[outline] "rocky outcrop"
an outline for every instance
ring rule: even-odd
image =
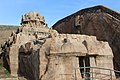
[[[76,34],[96,36],[97,40],[102,41],[107,41],[109,44],[112,50],[112,52],[114,56],[114,69],[119,70],[120,70],[120,61],[119,63],[120,57],[119,59],[120,55],[120,44],[119,46],[120,42],[120,14],[110,9],[103,6],[94,6],[96,7],[87,8],[79,11],[59,21],[54,25],[53,24],[53,29],[55,29],[60,33],[65,33]]]
[[[44,17],[35,12],[31,12],[22,16],[22,20],[21,27],[19,27],[16,33],[13,33],[9,39],[2,47],[3,60],[5,60],[2,64],[8,69],[11,74],[11,77],[20,77],[24,78],[28,80],[67,80],[74,79],[79,80],[87,78],[85,77],[90,77],[93,75],[91,74],[85,74],[85,75],[82,73],[87,73],[93,71],[93,69],[79,69],[82,67],[87,67],[91,66],[98,67],[113,69],[113,56],[111,48],[108,43],[108,42],[99,40],[94,36],[87,35],[73,34],[59,34],[57,31],[47,27],[47,25],[45,22]],[[108,75],[110,75],[114,76],[114,71],[112,74],[108,71],[94,70],[94,72],[99,73],[108,73]],[[110,76],[99,75],[97,74],[92,76],[98,78],[104,77],[104,79],[110,79]],[[8,65],[5,65],[3,64],[7,64]]]

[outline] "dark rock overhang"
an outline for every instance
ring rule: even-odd
[[[102,5],[97,5],[99,6],[95,6],[93,7],[87,8],[77,11],[77,12],[70,15],[56,22],[52,27],[54,30],[54,27],[58,24],[62,22],[64,22],[65,19],[66,21],[66,19],[71,17],[74,16],[78,15],[82,15],[86,13],[97,13],[101,12],[106,13],[110,15],[119,20],[120,20],[120,13],[113,10],[109,8]]]

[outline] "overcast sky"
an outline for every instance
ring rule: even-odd
[[[3,24],[12,25],[20,25],[21,18],[21,14],[22,15],[26,13],[31,11],[35,11],[38,12],[45,17],[45,19],[49,26],[51,26],[57,21],[64,17],[69,15],[75,12],[84,8],[91,7],[97,5],[103,5],[112,9],[118,12],[120,12],[120,0],[1,0],[0,5],[0,25],[5,25]]]

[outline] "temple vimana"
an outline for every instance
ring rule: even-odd
[[[0,65],[4,66],[4,67],[8,72],[10,74],[9,77],[0,77],[0,80],[120,80],[120,13],[112,10],[106,7],[99,5],[97,6],[92,7],[84,9],[83,9],[64,18],[55,23],[52,27],[49,27],[45,21],[44,16],[43,16],[36,12],[30,12],[23,15],[21,21],[21,26],[15,31],[17,32],[12,32],[10,37],[8,37],[8,40],[4,42],[1,46],[0,61]]]

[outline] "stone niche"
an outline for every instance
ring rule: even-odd
[[[93,69],[80,69],[80,67],[97,67],[113,69],[113,56],[111,48],[110,48],[108,43],[104,41],[98,41],[95,36],[91,36],[76,34],[59,34],[57,31],[47,27],[45,22],[44,17],[35,12],[31,12],[24,15],[23,15],[21,24],[23,24],[18,29],[16,33],[12,34],[6,44],[5,43],[3,49],[3,54],[9,54],[7,55],[9,56],[4,58],[9,62],[5,62],[7,63],[10,70],[11,76],[12,77],[18,77],[20,80],[22,76],[23,77],[28,80],[77,80],[81,80],[85,78],[86,77],[91,77],[92,75],[90,74],[83,75],[82,73],[85,72],[89,72]],[[96,72],[109,73],[105,71],[95,70],[93,70]],[[103,77],[100,75],[95,75],[93,76],[99,77]],[[108,79],[111,77],[102,76],[106,78],[104,79]],[[114,74],[115,73],[111,74],[114,75]]]

